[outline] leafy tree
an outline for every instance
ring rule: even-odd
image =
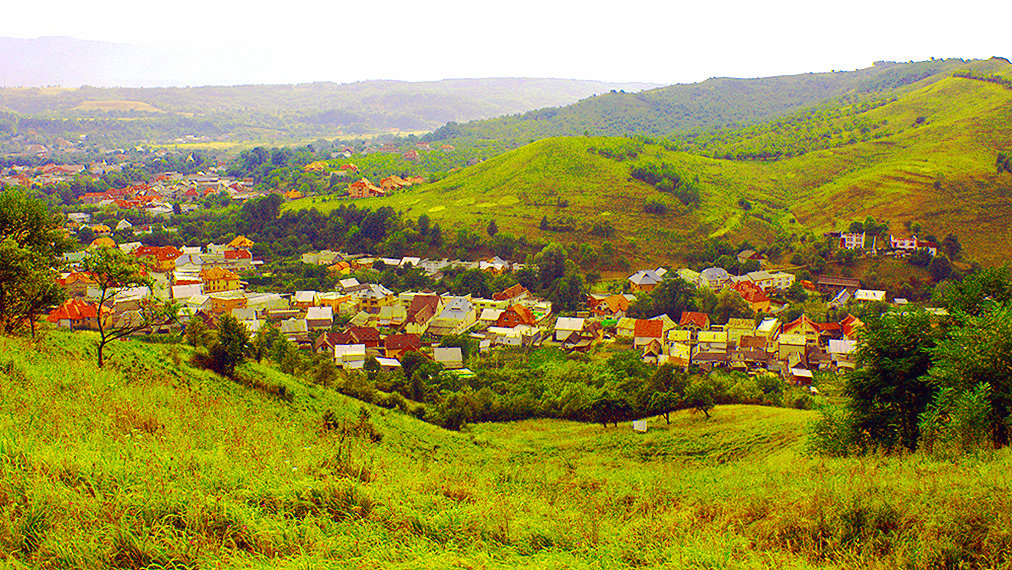
[[[952,265],[948,258],[941,256],[935,256],[928,265],[928,270],[932,277],[937,282],[949,277],[952,272]]]
[[[1007,266],[983,269],[958,283],[949,283],[941,293],[941,303],[952,313],[962,313],[975,316],[979,315],[993,303],[1008,304],[1012,301],[1012,283],[1009,278],[1009,270]]]
[[[152,282],[140,260],[123,252],[117,248],[99,248],[88,255],[82,263],[83,269],[92,274],[100,290],[98,324],[100,339],[97,350],[97,362],[99,367],[104,366],[104,348],[109,342],[154,326],[168,324],[176,319],[176,307],[170,304],[162,304],[147,298],[139,308],[139,319],[128,322],[121,321],[119,326],[114,326],[101,316],[101,309],[107,301],[112,300],[121,288],[134,287],[152,287]]]
[[[564,276],[566,268],[567,253],[564,247],[558,243],[552,242],[535,256],[535,263],[538,268],[538,274],[542,290],[547,290],[560,278]]]
[[[986,306],[979,314],[957,314],[959,324],[951,329],[946,337],[940,340],[931,352],[935,363],[931,375],[934,381],[941,386],[955,389],[958,393],[971,390],[985,383],[990,383],[990,402],[992,409],[989,415],[991,439],[996,446],[1008,445],[1010,439],[1008,418],[1012,412],[1012,311],[1012,304],[987,301]]]
[[[185,336],[186,342],[195,348],[201,347],[210,343],[213,337],[212,330],[208,328],[205,322],[201,317],[195,315],[190,317],[186,325]]]
[[[556,280],[549,295],[549,299],[556,311],[575,311],[585,306],[586,300],[587,299],[585,282],[582,276],[576,273],[572,273]]]
[[[590,414],[595,421],[601,423],[606,428],[609,423],[613,423],[617,427],[618,422],[626,419],[632,414],[632,408],[629,403],[623,398],[616,398],[606,393],[592,403],[590,407]]]
[[[932,390],[926,375],[931,366],[931,352],[935,346],[936,338],[928,314],[921,312],[888,313],[880,317],[868,316],[862,334],[863,341],[857,352],[858,368],[846,376],[844,393],[848,396],[854,427],[859,433],[866,433],[870,440],[867,444],[877,444],[889,449],[901,447],[914,451],[918,438],[918,418],[931,400]]]
[[[962,252],[962,247],[958,239],[958,237],[949,232],[940,244],[942,250],[948,258],[954,260],[958,259]]]
[[[486,228],[486,232],[490,237],[494,237],[498,232],[498,227],[494,219],[490,220]]]
[[[656,392],[652,394],[649,403],[650,408],[660,413],[664,416],[666,423],[670,425],[670,413],[682,405],[683,401],[682,395],[678,394],[673,391],[666,391],[664,392]]]
[[[909,254],[908,261],[911,265],[922,267],[927,267],[932,261],[933,257],[930,251],[926,248],[918,248]]]
[[[60,263],[62,254],[69,249],[70,243],[61,230],[58,217],[50,213],[43,202],[18,189],[0,191],[0,332],[8,334],[27,321],[31,326],[34,335],[35,316],[44,308],[61,300],[63,293],[54,285],[55,269]]]
[[[704,376],[698,378],[687,387],[684,400],[685,404],[694,411],[704,413],[707,419],[711,417],[710,412],[715,405],[715,401],[717,392],[717,388],[710,376]]]
[[[229,377],[233,376],[236,366],[242,362],[249,347],[249,338],[247,330],[234,316],[227,314],[218,319],[217,340],[210,350],[210,355],[216,370],[220,373]]]
[[[34,337],[36,316],[46,307],[60,303],[65,295],[54,282],[55,273],[46,262],[45,258],[32,250],[20,247],[13,239],[8,238],[0,242],[0,333],[10,334],[21,327],[25,321],[29,323]]]

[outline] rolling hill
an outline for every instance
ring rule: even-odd
[[[877,62],[873,67],[854,71],[743,79],[729,78],[713,78],[697,84],[674,85],[635,93],[611,92],[562,107],[546,108],[521,114],[460,124],[449,124],[428,135],[429,140],[455,139],[459,140],[490,139],[526,141],[553,136],[584,134],[618,136],[630,134],[666,136],[695,129],[708,130],[716,127],[749,125],[767,121],[848,93],[869,93],[891,91],[933,77],[938,77],[968,64],[962,59],[903,63]]]
[[[995,174],[996,154],[1012,150],[1012,90],[999,83],[948,74],[930,77],[876,97],[874,104],[856,105],[849,99],[826,104],[827,114],[802,113],[793,128],[785,130],[772,123],[763,129],[795,149],[794,155],[776,160],[734,160],[713,158],[688,142],[577,136],[544,139],[449,175],[445,179],[390,196],[359,202],[372,208],[388,204],[412,217],[424,214],[449,225],[464,223],[479,231],[493,218],[504,232],[573,244],[611,242],[632,261],[647,263],[681,259],[691,247],[711,235],[769,243],[776,235],[846,229],[850,222],[870,216],[889,221],[898,233],[904,221],[919,222],[927,233],[958,236],[970,258],[987,264],[1002,261],[1012,246],[1012,174]],[[633,166],[665,163],[701,193],[699,206],[684,206],[676,198],[630,176]],[[1010,75],[1010,65],[1006,60],[995,59],[963,66],[980,74]],[[724,148],[748,148],[755,143],[753,130],[720,133]],[[539,229],[543,218],[573,218],[572,231],[554,232]],[[608,239],[591,234],[594,223],[611,223],[616,234]],[[653,199],[667,205],[667,214],[645,214],[645,204]],[[812,141],[804,126],[807,116],[827,135]],[[290,208],[317,206],[310,199],[290,204]]]

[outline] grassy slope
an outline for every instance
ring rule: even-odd
[[[850,221],[871,215],[892,221],[895,231],[902,232],[902,221],[919,221],[929,234],[956,233],[970,256],[988,264],[1002,260],[1012,244],[1012,209],[1009,204],[1012,175],[994,175],[995,154],[1012,149],[1012,91],[995,84],[961,78],[935,78],[913,85],[895,101],[864,113],[869,121],[888,125],[891,136],[809,153],[775,162],[715,160],[644,144],[636,160],[621,162],[590,152],[589,148],[635,144],[626,140],[597,137],[566,137],[542,140],[458,172],[437,183],[412,189],[391,197],[358,202],[371,208],[387,204],[412,216],[425,214],[450,225],[464,223],[480,230],[492,216],[503,231],[572,243],[601,242],[585,232],[594,222],[607,219],[616,227],[618,249],[638,262],[675,260],[699,237],[722,234],[761,242],[780,231],[801,231],[791,217],[815,232],[845,228]],[[662,218],[642,213],[645,200],[666,197],[628,176],[630,163],[661,160],[674,164],[686,176],[699,176],[704,201],[694,212],[679,208]],[[588,224],[583,231],[566,234],[543,232],[536,227],[543,216],[571,216]],[[1009,66],[999,60],[975,63],[978,69],[1008,73]],[[739,196],[757,203],[758,208],[746,214],[735,205]],[[327,207],[306,199],[288,207]],[[557,206],[561,199],[569,200],[566,209]],[[917,117],[925,117],[924,124],[914,125]]]
[[[742,567],[891,566],[927,567],[959,559],[995,565],[1008,562],[1012,539],[1001,530],[1010,525],[1009,453],[947,465],[915,456],[830,460],[803,456],[801,435],[813,412],[742,406],[717,407],[711,420],[685,413],[673,414],[671,426],[653,420],[650,433],[557,421],[533,421],[475,426],[471,433],[446,432],[403,415],[366,406],[384,439],[377,444],[320,430],[326,408],[353,419],[360,403],[254,365],[244,365],[243,375],[290,389],[295,398],[289,403],[173,362],[188,355],[186,348],[117,342],[107,371],[97,371],[91,362],[92,336],[54,333],[36,346],[19,339],[0,339],[0,561],[16,567],[205,567],[219,562],[226,567],[519,567],[723,566]]]

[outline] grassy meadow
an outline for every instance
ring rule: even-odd
[[[920,455],[826,458],[807,454],[805,432],[819,412],[749,406],[717,406],[711,419],[685,412],[651,420],[648,434],[634,433],[627,422],[614,427],[550,420],[476,425],[451,433],[397,412],[379,409],[253,363],[242,364],[237,382],[188,366],[189,347],[131,341],[114,344],[106,370],[94,367],[94,335],[48,331],[39,341],[0,337],[0,566],[14,568],[487,568],[510,567],[559,568],[671,567],[706,568],[1000,567],[1012,563],[1012,501],[1008,450],[946,463]]]

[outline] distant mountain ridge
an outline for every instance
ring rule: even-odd
[[[202,87],[179,87],[170,85],[199,85],[199,79],[189,75],[188,63],[201,55],[193,50],[96,42],[59,37],[33,39],[0,38],[0,87],[0,110],[28,117],[101,119],[109,122],[125,118],[138,124],[109,124],[105,126],[117,140],[154,140],[174,136],[177,129],[208,136],[216,140],[256,140],[263,137],[275,140],[277,135],[291,139],[398,131],[429,131],[449,122],[463,122],[572,103],[596,94],[617,90],[636,91],[658,86],[650,83],[623,83],[547,78],[504,78],[452,79],[418,82],[377,80],[348,83],[321,82],[279,85],[230,85],[228,66],[221,65],[221,75],[208,79]]]

